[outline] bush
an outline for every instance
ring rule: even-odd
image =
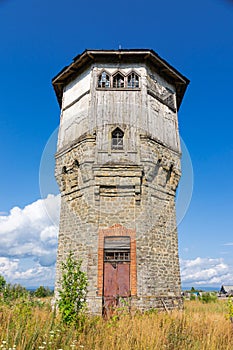
[[[47,287],[45,288],[44,286],[40,286],[40,288],[39,286],[33,294],[35,296],[39,298],[42,298],[47,297],[52,295],[54,293]]]
[[[65,263],[62,263],[62,277],[60,281],[61,287],[59,291],[59,300],[58,305],[61,315],[63,322],[69,325],[73,324],[75,326],[79,325],[83,312],[86,307],[87,279],[86,273],[81,270],[81,260],[75,261],[73,252],[70,252]]]
[[[3,276],[0,275],[0,292],[3,292],[6,285],[6,281]]]
[[[207,292],[208,293],[203,293],[201,297],[199,297],[202,302],[205,303],[216,302],[217,298],[218,297],[214,294],[209,293]]]
[[[23,287],[19,284],[14,284],[6,283],[6,282],[3,276],[0,275],[0,296],[1,300],[5,303],[10,303],[10,302],[20,298],[24,298],[24,299],[29,297],[29,292],[25,289],[27,288]]]
[[[22,286],[19,284],[13,284],[8,283],[5,287],[3,293],[3,298],[5,302],[9,302],[20,298],[27,298],[29,297],[29,293],[26,288]]]
[[[229,298],[228,301],[228,316],[231,322],[233,323],[233,303],[232,298]]]
[[[195,294],[191,294],[190,296],[190,300],[192,300],[192,301],[196,300],[196,295]]]

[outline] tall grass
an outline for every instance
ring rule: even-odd
[[[74,329],[63,325],[59,317],[52,311],[49,300],[43,302],[27,300],[22,301],[18,300],[10,305],[0,304],[0,349],[32,350],[36,349],[59,350],[73,349],[118,350],[127,350],[131,349],[140,350],[149,349],[154,350],[158,349],[175,350],[222,350],[233,350],[233,329],[232,324],[226,316],[228,311],[226,301],[218,301],[214,303],[204,304],[199,301],[186,301],[184,311],[174,311],[170,313],[160,313],[154,312],[143,314],[113,316],[111,320],[106,321],[99,317],[86,317],[79,329]]]

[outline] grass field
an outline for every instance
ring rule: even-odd
[[[97,317],[86,317],[82,327],[78,330],[62,325],[61,320],[54,313],[51,308],[49,299],[16,301],[10,304],[0,303],[0,350],[7,350],[13,349],[20,350],[42,349],[53,350],[64,349],[127,350],[147,349],[186,350],[233,350],[233,325],[227,317],[228,309],[226,301],[222,300],[206,304],[199,301],[186,301],[184,311],[174,311],[170,313],[161,313],[153,312],[145,314],[128,315],[124,313],[118,317],[114,316],[111,320],[105,321]]]

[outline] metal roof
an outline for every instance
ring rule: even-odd
[[[91,50],[87,49],[82,53],[74,58],[72,63],[68,66],[64,67],[52,80],[53,85],[60,107],[62,102],[63,88],[86,68],[95,62],[135,62],[145,62],[145,64],[152,65],[159,75],[163,76],[167,81],[175,85],[176,89],[177,103],[178,110],[182,101],[184,94],[189,83],[189,80],[163,59],[154,51],[150,49],[130,49],[108,50]]]
[[[227,294],[228,293],[233,291],[233,286],[231,285],[222,285],[221,289],[222,293],[224,290]]]

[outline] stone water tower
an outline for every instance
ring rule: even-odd
[[[177,113],[189,81],[152,50],[144,49],[122,50],[87,50],[78,56],[53,79],[53,85],[61,110],[61,115],[56,157],[56,177],[61,193],[61,210],[55,293],[58,291],[62,263],[71,249],[77,258],[83,260],[82,267],[86,271],[89,283],[87,299],[90,312],[100,314],[119,304],[125,299],[133,307],[143,310],[151,308],[177,308],[181,302],[181,288],[179,264],[175,204],[176,189],[181,175],[180,160],[181,154]]]

